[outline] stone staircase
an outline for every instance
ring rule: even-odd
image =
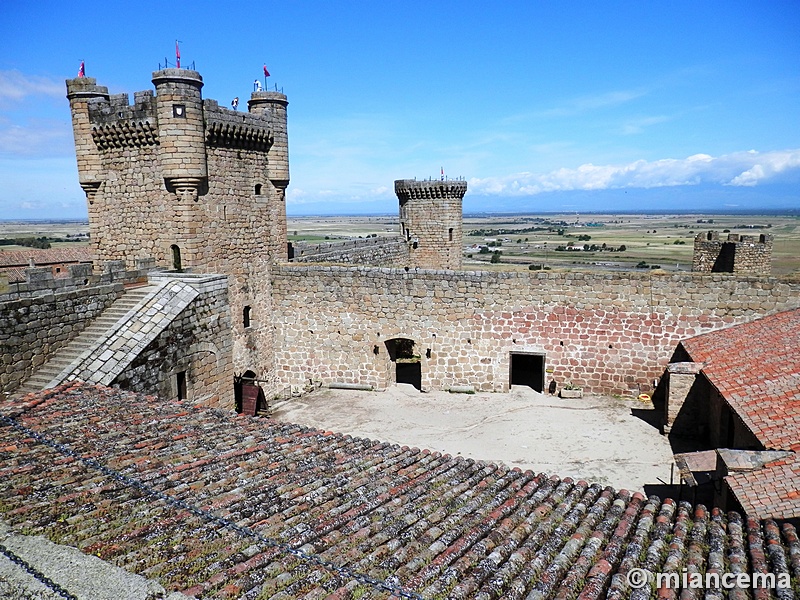
[[[98,339],[103,338],[109,331],[114,329],[122,317],[141,302],[149,293],[157,289],[157,285],[148,285],[140,287],[129,289],[86,328],[74,339],[58,351],[52,358],[37,369],[12,395],[16,398],[57,385],[60,381],[55,380],[66,367],[74,363],[84,352],[96,346]]]

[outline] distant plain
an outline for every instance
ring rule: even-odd
[[[700,232],[717,231],[722,238],[731,233],[750,235],[768,234],[774,237],[772,273],[776,275],[800,275],[800,216],[737,214],[726,215],[718,214],[531,214],[508,215],[491,214],[465,215],[463,225],[464,269],[517,270],[539,269],[608,271],[639,270],[690,271],[694,236]],[[321,243],[370,236],[395,236],[399,230],[398,217],[387,216],[309,216],[288,218],[288,237],[291,242]],[[40,222],[0,221],[0,238],[39,237],[66,239],[67,235],[87,234],[89,230],[87,222]],[[74,247],[89,244],[84,238],[80,241],[53,242],[52,247]],[[23,249],[15,245],[1,245],[0,251]],[[500,253],[495,264],[490,261],[495,250]],[[564,250],[571,245],[581,250]],[[481,254],[480,245],[488,248]]]
[[[671,214],[531,214],[507,215],[465,215],[463,225],[464,269],[528,270],[532,264],[537,268],[584,270],[641,270],[657,268],[669,271],[691,271],[694,236],[700,232],[715,231],[723,238],[730,233],[749,235],[767,234],[774,236],[772,271],[775,275],[800,274],[800,216],[769,215]],[[397,216],[338,216],[334,217],[289,217],[288,222],[289,241],[320,242],[371,236],[394,236],[400,230]],[[575,246],[605,246],[607,250],[556,250],[571,243]],[[500,262],[490,263],[494,250],[500,251]],[[482,254],[477,246],[487,246],[489,251]]]

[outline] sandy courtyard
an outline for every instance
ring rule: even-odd
[[[514,467],[606,484],[631,490],[641,490],[644,484],[670,483],[672,453],[668,439],[634,413],[653,408],[638,401],[594,396],[571,400],[540,394],[528,388],[515,386],[510,393],[451,394],[446,392],[421,393],[409,385],[397,385],[384,392],[373,392],[324,389],[309,395],[276,405],[273,416],[276,420],[296,423],[352,435],[502,463]]]

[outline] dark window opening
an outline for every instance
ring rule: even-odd
[[[181,252],[179,246],[173,244],[170,248],[172,255],[172,264],[173,270],[180,272],[182,269]]]
[[[544,391],[545,369],[545,356],[542,354],[521,354],[511,353],[510,380],[511,385],[519,385],[529,387],[540,393]]]
[[[449,228],[449,241],[453,241],[453,228]]]
[[[418,242],[416,241],[414,241],[412,245],[413,249],[418,249]]]
[[[186,374],[185,370],[180,372],[176,373],[176,386],[177,396],[179,400],[187,399],[187,385]]]
[[[255,185],[255,191],[254,189],[255,195],[261,195],[262,191],[262,183],[261,185],[260,183]]]
[[[295,256],[295,250],[293,246],[292,242],[287,242],[287,256],[288,260],[292,260]]]
[[[251,306],[244,306],[243,311],[243,327],[248,329],[251,325]]]

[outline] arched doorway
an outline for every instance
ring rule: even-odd
[[[415,350],[415,341],[405,338],[395,338],[386,341],[385,344],[390,360],[394,364],[395,378],[396,383],[412,384],[416,389],[421,390],[421,361],[420,356]]]

